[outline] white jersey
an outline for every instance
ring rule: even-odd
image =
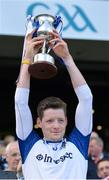
[[[33,130],[32,123],[32,118],[27,104],[28,100],[27,95],[29,90],[21,88],[18,88],[16,92],[16,121],[16,129],[19,141],[20,149],[22,158],[23,168],[23,173],[26,180],[30,179],[41,180],[69,180],[84,179],[86,178],[87,170],[88,149],[89,139],[92,127],[92,99],[91,95],[90,90],[87,85],[79,87],[76,91],[77,96],[79,99],[79,104],[77,108],[75,118],[75,122],[76,126],[68,137],[59,142],[51,142],[40,138],[37,133]],[[28,112],[28,117],[26,116]],[[86,99],[83,98],[86,97]],[[27,117],[27,119],[24,118]],[[80,122],[81,119],[81,124]]]

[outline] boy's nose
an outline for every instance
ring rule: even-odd
[[[54,122],[54,127],[57,128],[59,128],[59,124],[57,120]]]

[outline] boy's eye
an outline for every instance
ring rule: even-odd
[[[51,119],[46,122],[50,123],[54,121],[53,120]]]
[[[47,119],[47,123],[51,123],[55,121],[53,119],[49,119],[48,121]],[[62,119],[58,119],[58,121],[57,119],[58,123],[63,123],[65,121]]]
[[[59,122],[62,123],[63,121],[63,119],[59,119]]]

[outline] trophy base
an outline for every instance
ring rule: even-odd
[[[34,63],[30,65],[28,70],[32,77],[40,79],[48,79],[54,77],[57,73],[57,68],[54,64],[54,60],[53,57],[47,54],[44,54],[40,53],[36,55],[34,59],[35,62]]]

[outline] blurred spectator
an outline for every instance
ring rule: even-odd
[[[0,148],[5,146],[5,145],[3,140],[0,140]]]
[[[104,151],[104,143],[102,139],[98,136],[99,137],[92,137],[90,138],[89,147],[89,153],[88,166],[87,179],[99,179],[98,175],[97,174],[97,162],[103,158],[108,158],[109,156],[109,154],[105,152]]]
[[[19,148],[18,142],[16,141],[14,141],[12,142],[7,145],[5,153],[7,162],[8,162],[8,168],[6,170],[8,171],[12,171],[17,172],[17,167],[19,163],[19,162],[21,159]]]
[[[5,156],[5,146],[4,145],[0,147],[0,168],[1,170],[5,170],[7,167],[7,162]]]
[[[109,159],[104,158],[102,159],[99,161],[98,160],[97,167],[97,173],[99,178],[102,179],[109,180]]]
[[[18,165],[17,168],[17,176],[18,180],[24,180],[24,178],[22,168],[22,161],[20,160]]]
[[[6,146],[11,142],[15,141],[15,137],[13,135],[9,134],[10,135],[6,135],[4,138],[4,143]]]
[[[93,138],[96,137],[94,138],[99,137],[98,133],[94,131],[92,131],[90,138]]]
[[[90,139],[99,137],[98,133],[94,131],[92,131],[90,138]],[[92,153],[90,152],[91,148],[88,149],[88,152],[89,155]],[[89,141],[89,143],[90,143],[90,142]]]
[[[17,177],[15,173],[16,172],[6,171],[0,170],[0,179],[6,179],[4,180],[11,179],[12,180],[13,178],[13,180],[17,179]]]
[[[0,156],[4,156],[5,152],[5,146],[1,146],[0,149]]]

